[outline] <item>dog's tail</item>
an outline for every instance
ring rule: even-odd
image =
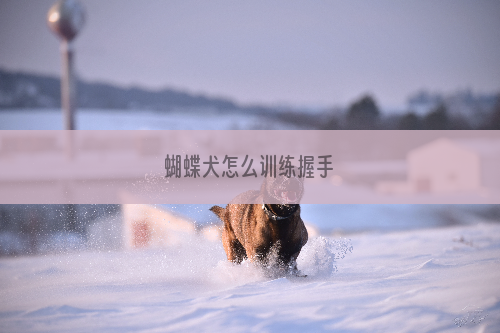
[[[215,205],[210,208],[210,212],[211,211],[217,215],[223,222],[224,220],[225,210],[226,209]]]

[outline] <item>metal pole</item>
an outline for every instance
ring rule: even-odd
[[[73,69],[73,59],[74,55],[72,42],[67,40],[62,40],[61,47],[62,63],[61,86],[61,103],[63,110],[63,122],[65,130],[75,130],[75,125],[74,119],[76,90],[75,79]]]
[[[61,104],[63,116],[63,127],[66,131],[65,136],[65,145],[66,155],[69,160],[73,160],[74,147],[73,131],[75,128],[74,116],[75,112],[75,99],[76,95],[75,76],[73,70],[73,60],[74,54],[72,42],[64,39],[61,42],[62,69],[61,74]]]
[[[63,127],[66,131],[65,138],[67,159],[72,160],[73,158],[73,135],[72,131],[75,130],[74,114],[75,110],[75,98],[76,94],[75,89],[73,67],[73,58],[74,54],[73,49],[73,42],[63,39],[61,43],[62,69],[61,74],[61,103],[63,115]],[[76,208],[76,204],[68,204],[64,206],[66,212],[65,231],[78,233],[77,223]],[[69,201],[71,199],[71,193],[67,193]],[[71,186],[67,186],[69,192]]]

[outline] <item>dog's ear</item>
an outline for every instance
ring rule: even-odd
[[[265,177],[262,183],[261,188],[260,190],[261,194],[265,194],[267,190],[268,186],[267,187],[268,182],[268,178],[270,177]]]
[[[223,221],[224,221],[225,211],[225,209],[221,207],[215,205],[210,208],[210,210],[214,213]]]
[[[270,176],[266,176],[262,184],[260,192],[263,197],[264,201],[264,203],[269,204],[271,204],[278,203],[276,199],[272,194],[273,183],[275,182],[276,178]]]

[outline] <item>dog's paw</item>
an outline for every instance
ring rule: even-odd
[[[289,273],[288,275],[293,278],[303,278],[307,277],[307,275],[302,273],[300,270],[296,269],[292,269]]]
[[[308,275],[304,274],[300,273],[302,272],[298,272],[286,276],[287,279],[291,281],[305,281]]]

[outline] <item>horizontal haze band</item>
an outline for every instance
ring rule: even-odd
[[[295,177],[304,176],[305,193],[301,203],[318,204],[439,203],[443,204],[500,203],[500,133],[496,131],[162,131],[9,131],[0,131],[0,202],[4,204],[83,204],[140,203],[199,204],[226,203],[240,193],[250,190],[258,190],[265,178],[262,171],[295,172]],[[193,156],[199,156],[197,178],[192,177]],[[213,163],[213,171],[208,172],[210,158]]]

